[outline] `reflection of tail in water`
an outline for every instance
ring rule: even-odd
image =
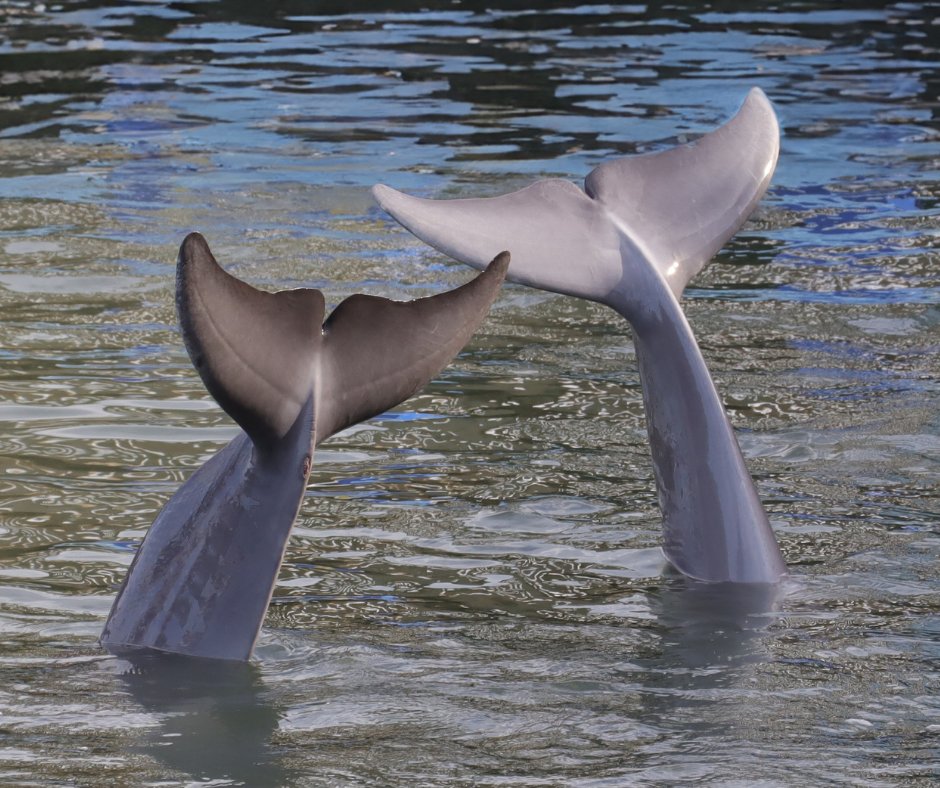
[[[264,700],[266,693],[257,668],[249,663],[225,662],[153,654],[135,657],[134,663],[121,677],[136,700],[149,712],[160,718],[160,726],[141,747],[145,753],[173,768],[191,775],[198,780],[232,780],[235,784],[256,785],[290,785],[289,777],[270,741],[278,726],[280,712]]]
[[[657,612],[657,619],[663,629],[662,639],[665,650],[678,658],[685,667],[694,668],[720,665],[727,668],[762,661],[765,657],[763,643],[766,631],[773,619],[779,595],[779,588],[768,584],[718,583],[702,583],[677,575],[667,579],[651,605]]]
[[[686,768],[720,772],[725,747],[738,747],[742,736],[730,736],[729,731],[767,726],[765,709],[757,698],[762,684],[754,681],[766,672],[762,665],[772,660],[771,643],[774,635],[770,628],[775,619],[775,608],[780,588],[771,584],[701,583],[667,571],[660,588],[650,594],[650,608],[656,619],[655,630],[659,635],[659,646],[631,659],[636,671],[629,676],[640,685],[641,706],[636,712],[645,722],[682,749]],[[652,767],[655,784],[672,784],[667,766],[662,773]],[[649,764],[657,763],[653,755]]]
[[[543,180],[516,192],[489,199],[419,200],[379,184],[372,190],[379,204],[407,229],[450,256],[479,269],[497,250],[508,249],[513,256],[507,278],[525,285],[597,301],[613,308],[632,324],[663,521],[664,550],[671,563],[685,575],[709,582],[777,583],[787,571],[729,421],[678,299],[691,279],[742,225],[769,185],[778,155],[779,131],[773,109],[761,90],[753,89],[735,118],[693,143],[654,154],[619,159],[600,165],[587,176],[584,192],[569,181]]]
[[[195,366],[210,393],[244,431],[187,479],[158,515],[136,555],[104,627],[100,643],[115,654],[141,649],[217,659],[248,660],[269,603],[291,527],[304,494],[315,445],[337,432],[387,410],[413,395],[454,358],[483,320],[502,283],[510,255],[498,255],[486,271],[458,289],[404,303],[358,294],[343,300],[324,323],[324,297],[312,288],[265,294],[222,270],[202,236],[192,233],[181,245],[177,270],[177,303],[184,340]]]

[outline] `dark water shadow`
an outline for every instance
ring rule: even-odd
[[[757,689],[752,680],[758,667],[772,659],[768,643],[772,636],[770,631],[783,589],[765,585],[701,583],[677,576],[666,576],[658,593],[651,594],[650,606],[656,616],[659,644],[655,654],[635,661],[643,668],[642,716],[646,720],[697,742],[714,741],[735,725],[740,715],[748,716]]]
[[[202,780],[226,779],[246,785],[290,785],[290,776],[271,740],[282,713],[271,701],[258,668],[255,664],[196,659],[168,655],[146,654],[123,660],[121,678],[135,699],[149,712],[161,718],[160,728],[151,730],[138,749],[168,766]]]

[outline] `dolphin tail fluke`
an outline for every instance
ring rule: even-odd
[[[316,289],[300,289],[269,293],[258,290],[224,271],[216,261],[202,235],[192,232],[182,243],[177,264],[177,308],[186,348],[207,389],[221,406],[245,431],[256,446],[263,448],[274,444],[286,435],[302,410],[310,395],[314,362],[321,342],[325,307],[323,295]]]
[[[424,386],[455,357],[484,319],[497,295],[509,265],[510,255],[504,252],[495,257],[482,274],[456,289],[432,296],[405,302],[360,294],[351,296],[337,306],[323,327],[324,340],[317,403],[317,436],[320,441],[346,427],[381,413],[407,399]]]
[[[753,88],[737,114],[725,125],[691,143],[662,152],[622,158],[599,166],[587,176],[585,193],[567,180],[543,180],[517,192],[490,198],[431,200],[412,197],[380,184],[373,187],[373,195],[381,207],[416,236],[453,258],[480,269],[500,249],[509,249],[514,259],[507,279],[526,285],[603,302],[620,286],[631,262],[642,260],[656,268],[677,298],[689,281],[744,222],[767,188],[777,160],[779,131],[773,109],[762,90]]]
[[[266,294],[225,272],[217,263],[202,235],[192,232],[181,245],[177,273],[177,304],[185,345],[209,392],[259,447],[272,445],[285,436],[313,392],[317,443],[344,428],[384,412],[417,392],[457,354],[486,316],[509,266],[509,253],[497,254],[483,274],[451,291],[405,303],[356,293],[339,304],[324,324],[324,296],[316,289],[298,289]]]

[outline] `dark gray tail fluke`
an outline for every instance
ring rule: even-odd
[[[500,253],[479,277],[449,292],[404,303],[358,293],[342,301],[324,323],[324,298],[319,290],[299,289],[270,293],[259,291],[222,270],[201,234],[191,232],[181,247],[177,272],[177,305],[183,336],[188,352],[208,391],[259,447],[274,444],[285,436],[313,392],[317,443],[349,426],[379,414],[407,399],[429,382],[462,349],[486,315],[508,270],[509,253]]]
[[[318,290],[302,289],[269,294],[261,292],[221,270],[202,236],[193,232],[181,245],[177,274],[177,304],[186,347],[209,392],[244,431],[187,480],[156,517],[136,555],[102,632],[101,645],[118,654],[144,650],[228,660],[248,660],[268,606],[290,531],[304,493],[314,446],[339,430],[392,408],[421,388],[455,356],[484,319],[505,277],[510,257],[504,253],[471,282],[452,291],[407,303],[356,294],[342,302],[324,325],[324,298]]]

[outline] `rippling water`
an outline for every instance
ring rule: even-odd
[[[940,776],[940,465],[940,6],[936,2],[576,4],[455,1],[429,12],[420,3],[186,2],[84,2],[0,3],[0,662],[0,781],[9,784],[489,785],[929,785]],[[192,371],[176,329],[172,298],[175,249],[187,230],[200,229],[233,272],[263,287],[321,286],[332,304],[356,290],[407,299],[453,286],[470,275],[401,231],[373,206],[367,188],[377,181],[436,197],[500,193],[545,175],[579,179],[607,157],[663,149],[726,120],[753,84],[774,100],[784,132],[773,189],[747,227],[694,282],[685,303],[795,577],[773,614],[663,573],[656,502],[629,329],[608,309],[509,285],[469,348],[418,397],[322,446],[253,665],[230,671],[148,673],[101,653],[95,641],[130,559],[156,512],[186,476],[235,433]]]

